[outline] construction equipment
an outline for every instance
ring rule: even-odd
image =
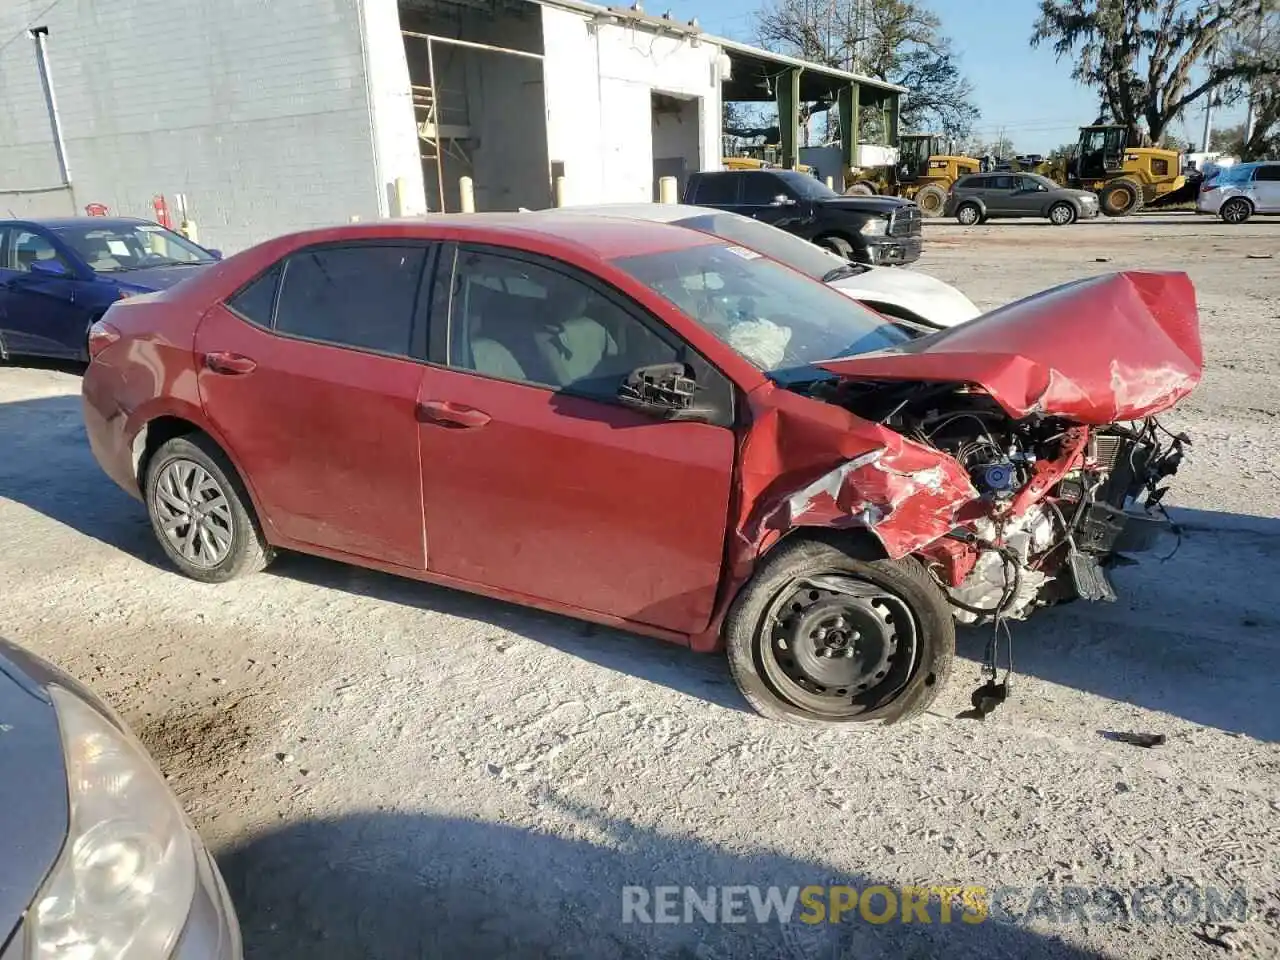
[[[893,195],[915,200],[924,216],[942,216],[949,190],[960,176],[979,172],[980,161],[971,157],[951,154],[942,135],[930,133],[903,134],[899,139],[899,156],[896,165],[889,167],[850,170],[845,179],[852,184],[845,191],[850,195]]]
[[[1082,127],[1074,155],[1067,160],[1062,180],[1067,186],[1092,191],[1098,195],[1100,208],[1105,215],[1115,217],[1129,215],[1146,206],[1158,206],[1177,201],[1187,182],[1182,172],[1179,151],[1131,144],[1127,126],[1116,124],[1100,124]]]

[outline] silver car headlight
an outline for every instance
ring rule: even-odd
[[[888,227],[888,220],[883,218],[876,218],[866,221],[860,228],[860,233],[869,236],[882,236],[886,235]]]
[[[185,816],[153,762],[140,746],[77,696],[52,684],[48,689],[58,715],[67,769],[70,821],[65,847],[28,917],[32,960],[152,960],[169,956],[185,924],[193,898],[196,880],[195,850]]]

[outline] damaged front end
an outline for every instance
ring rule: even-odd
[[[1101,277],[1050,290],[941,333],[893,349],[820,364],[836,378],[819,378],[790,388],[855,415],[840,444],[846,460],[766,503],[747,539],[800,526],[861,527],[875,536],[892,559],[914,554],[926,564],[962,623],[1025,618],[1037,607],[1069,599],[1115,600],[1106,569],[1122,555],[1151,548],[1167,522],[1160,502],[1190,440],[1165,429],[1155,417],[1189,393],[1199,380],[1202,362],[1194,292],[1182,274],[1125,273]],[[795,475],[800,462],[778,441],[776,476]]]

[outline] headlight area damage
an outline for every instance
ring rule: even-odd
[[[837,376],[792,386],[788,392],[826,401],[825,405],[789,402],[779,387],[742,449],[745,503],[750,507],[740,526],[744,554],[765,548],[777,537],[798,527],[862,528],[875,536],[891,559],[914,555],[925,563],[962,623],[1025,617],[1038,606],[1077,596],[1095,600],[1116,599],[1103,568],[1117,555],[1149,548],[1163,523],[1163,481],[1177,469],[1187,437],[1170,434],[1153,418],[1188,394],[1200,380],[1202,361],[1194,290],[1184,274],[1120,273],[1058,287],[900,348],[824,363]]]

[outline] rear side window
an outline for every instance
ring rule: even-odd
[[[1280,164],[1257,167],[1254,177],[1255,181],[1261,181],[1280,182]]]
[[[995,176],[988,177],[985,186],[986,189],[1009,190],[1013,189],[1013,178],[1009,176]]]
[[[737,183],[739,178],[732,175],[712,175],[698,178],[694,202],[699,204],[720,205],[729,205],[737,203]]]
[[[284,262],[275,311],[275,329],[279,332],[317,341],[399,355],[409,355],[416,305],[426,258],[426,248],[383,245],[314,248],[293,254]]]
[[[264,327],[271,327],[277,288],[281,272],[281,265],[277,264],[268,271],[227,301],[227,305],[247,320]]]

